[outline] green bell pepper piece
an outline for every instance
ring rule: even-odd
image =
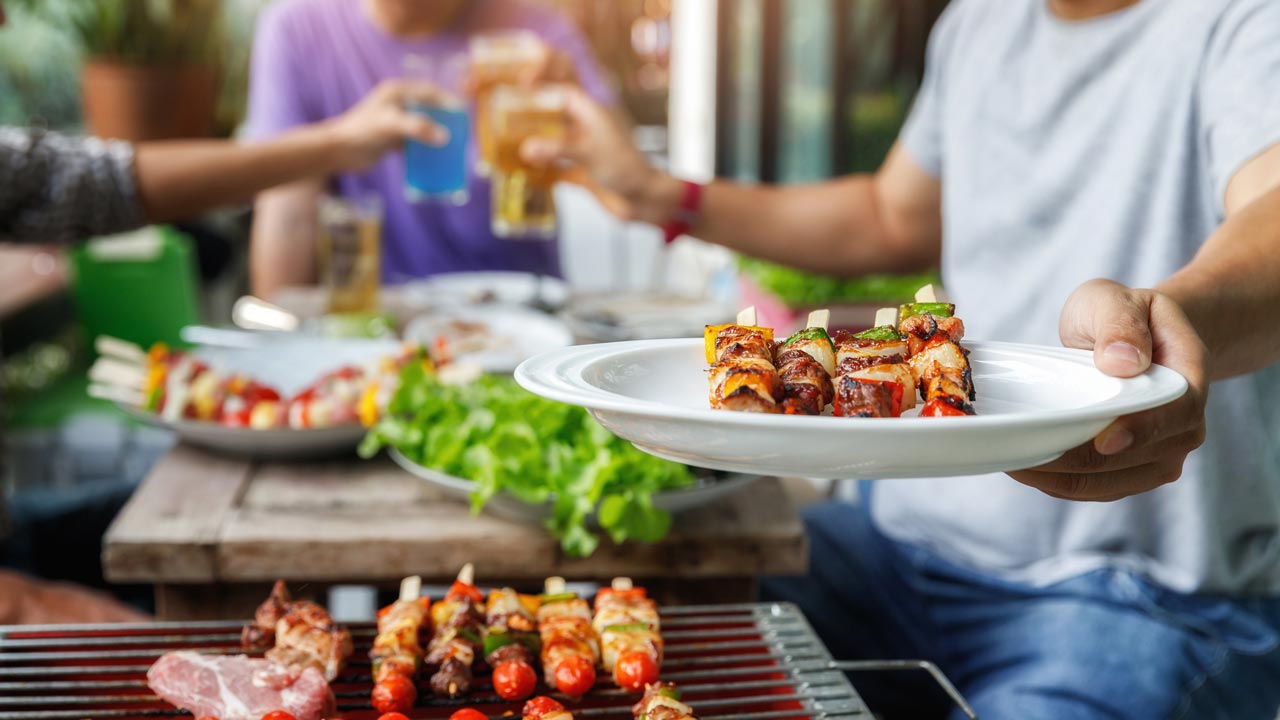
[[[672,687],[663,687],[658,690],[658,694],[678,701],[682,701],[682,694],[679,689]]]
[[[901,340],[902,336],[894,326],[890,325],[883,325],[855,334],[855,338],[880,341],[892,341]]]
[[[955,307],[952,303],[932,302],[930,303],[910,303],[901,305],[899,313],[899,322],[908,318],[920,315],[927,313],[936,317],[949,318],[954,315]]]
[[[548,604],[572,600],[577,598],[577,594],[572,592],[563,592],[565,593],[547,594],[540,595],[540,600],[542,604]]]
[[[637,632],[646,631],[649,629],[646,624],[637,622],[638,623],[631,623],[610,625],[605,627],[603,631],[610,632]]]
[[[834,343],[825,329],[817,327],[799,330],[784,341],[783,348],[799,341],[821,341],[826,343],[834,352]]]

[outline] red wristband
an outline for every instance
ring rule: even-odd
[[[662,225],[665,244],[669,244],[682,235],[688,232],[698,221],[700,214],[703,185],[690,181],[682,181],[683,191],[680,203],[673,217]]]

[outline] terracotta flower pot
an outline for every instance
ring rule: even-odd
[[[207,137],[213,133],[218,91],[218,75],[214,68],[205,66],[155,67],[129,64],[103,59],[90,59],[82,71],[82,96],[85,119],[89,132],[95,136],[137,141],[187,137]]]

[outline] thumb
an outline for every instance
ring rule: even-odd
[[[1060,329],[1062,342],[1065,346],[1093,350],[1095,367],[1105,374],[1117,377],[1131,377],[1143,373],[1151,365],[1152,351],[1152,339],[1150,325],[1151,293],[1143,291],[1135,291],[1112,281],[1096,280],[1083,285],[1072,294],[1064,308]]]
[[[431,146],[442,146],[448,143],[450,134],[446,128],[420,115],[405,112],[402,116],[398,125],[398,131],[404,138],[416,140]]]

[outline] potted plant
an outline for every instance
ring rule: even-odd
[[[214,130],[221,58],[225,49],[222,0],[78,0],[70,11],[86,57],[82,75],[82,99],[86,126],[93,135],[137,141],[181,137],[209,136]]]

